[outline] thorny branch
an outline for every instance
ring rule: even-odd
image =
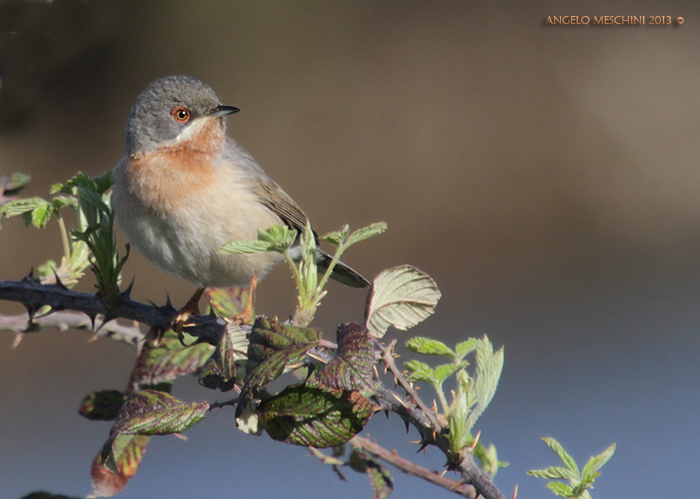
[[[95,330],[94,321],[97,316],[102,316],[104,325],[98,328],[96,334],[136,345],[143,335],[137,326],[125,326],[113,320],[119,318],[142,323],[152,328],[163,330],[169,328],[177,311],[169,302],[161,307],[136,302],[130,299],[130,288],[120,294],[120,301],[109,310],[99,296],[70,290],[60,283],[43,285],[30,276],[21,281],[10,281],[0,280],[0,299],[22,303],[28,309],[28,314],[0,317],[0,329],[8,329],[17,332],[30,331],[34,328],[51,326]],[[395,392],[382,386],[377,387],[375,396],[381,408],[395,412],[408,424],[414,426],[419,431],[423,447],[435,445],[448,457],[449,468],[460,473],[462,477],[462,483],[444,477],[400,457],[396,454],[363,437],[355,436],[349,443],[389,463],[407,473],[422,478],[466,497],[474,497],[477,493],[486,499],[505,499],[504,495],[496,488],[491,479],[474,461],[470,451],[457,458],[449,450],[449,443],[444,426],[439,420],[436,413],[422,401],[411,384],[395,364],[393,351],[394,341],[388,347],[377,340],[376,346],[381,353],[381,359],[398,384],[408,393],[407,401]],[[202,315],[189,318],[190,325],[184,329],[202,341],[216,345],[227,324],[224,320],[213,315]],[[52,311],[40,317],[34,317],[37,311],[47,305]]]
[[[407,402],[399,398],[394,392],[387,390],[385,392],[379,391],[378,397],[381,401],[390,405],[390,410],[397,413],[406,423],[414,426],[420,432],[423,448],[433,444],[444,453],[448,461],[448,469],[457,471],[461,474],[463,482],[474,486],[479,495],[487,499],[505,499],[504,495],[496,488],[490,476],[475,463],[471,449],[456,457],[450,450],[449,443],[444,426],[440,424],[434,412],[427,408],[426,404],[420,399],[410,383],[395,363],[393,350],[394,342],[387,346],[377,341],[376,345],[382,353],[381,358],[389,372],[394,376],[396,383],[409,393],[410,398]]]
[[[361,449],[375,457],[391,464],[404,473],[418,477],[430,482],[464,497],[472,498],[476,498],[476,492],[473,486],[452,479],[444,476],[405,459],[400,456],[394,451],[390,451],[384,448],[367,438],[357,435],[348,442],[355,449]]]

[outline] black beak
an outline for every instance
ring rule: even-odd
[[[219,105],[211,110],[209,114],[210,117],[220,117],[236,113],[240,111],[240,109],[236,107],[223,105]]]

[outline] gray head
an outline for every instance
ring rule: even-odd
[[[190,76],[177,75],[165,77],[155,81],[140,95],[131,111],[127,122],[125,138],[126,154],[131,155],[136,153],[153,151],[159,144],[174,140],[196,120],[205,117],[216,118],[239,111],[232,106],[223,106],[214,92],[209,86]]]

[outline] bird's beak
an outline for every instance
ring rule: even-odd
[[[223,105],[219,105],[211,110],[208,116],[212,118],[217,118],[236,113],[240,111],[240,109],[236,107]]]

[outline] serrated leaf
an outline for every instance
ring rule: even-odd
[[[472,425],[489,404],[495,394],[502,370],[504,361],[504,356],[503,347],[494,353],[493,348],[486,334],[482,340],[478,341],[476,348],[476,373],[474,385],[474,390],[477,402],[477,405],[470,417]]]
[[[582,476],[583,480],[589,480],[613,455],[616,449],[616,444],[613,444],[610,446],[600,454],[596,456],[591,457],[584,467],[581,477]]]
[[[370,401],[357,392],[330,390],[300,385],[288,386],[279,394],[261,402],[258,409],[261,424],[272,439],[291,444],[323,448],[342,445],[363,429],[374,410]]]
[[[316,380],[321,384],[328,387],[337,389],[367,392],[372,383],[371,379],[373,367],[375,362],[375,354],[372,345],[372,340],[367,329],[359,324],[353,323],[349,324],[342,324],[337,331],[337,341],[338,347],[335,358],[316,374]]]
[[[437,355],[446,357],[451,359],[455,359],[455,353],[443,343],[434,339],[423,337],[415,337],[410,339],[406,342],[406,346],[412,351],[426,355]]]
[[[252,240],[248,241],[232,241],[227,243],[218,251],[223,254],[237,255],[238,254],[252,254],[270,251],[274,251],[277,246],[274,244],[268,242],[257,240]]]
[[[219,252],[225,254],[250,254],[271,251],[282,252],[289,248],[294,242],[296,238],[296,231],[292,230],[285,226],[273,226],[263,231],[258,231],[258,239],[247,241],[231,241],[227,243],[221,248]]]
[[[213,389],[217,389],[223,392],[233,389],[236,381],[236,361],[246,360],[246,353],[248,345],[248,340],[247,336],[237,323],[229,323],[217,346],[215,351],[202,369],[199,375],[199,384],[207,388]]]
[[[8,218],[22,214],[29,213],[38,208],[44,208],[50,205],[50,203],[42,198],[38,197],[33,197],[31,198],[25,198],[13,200],[6,203],[0,208],[0,214]],[[28,222],[31,223],[31,217]]]
[[[436,284],[428,275],[409,265],[405,265],[383,271],[374,281],[372,286],[371,297],[366,310],[366,326],[375,337],[381,338],[390,326],[403,330],[410,328],[424,320],[432,314],[441,296]]]
[[[420,381],[428,383],[433,383],[435,379],[435,374],[432,368],[427,364],[414,359],[405,363],[404,366],[409,372],[408,380],[413,381]]]
[[[573,473],[572,471],[566,468],[562,467],[557,467],[553,466],[545,469],[527,471],[527,474],[534,477],[546,479],[564,479],[569,480],[574,479],[578,479],[578,475]]]
[[[118,435],[115,440],[109,440],[102,452],[98,454],[93,462],[91,470],[93,493],[86,497],[96,498],[113,496],[121,491],[136,472],[146,450],[150,437],[142,435]],[[104,455],[108,455],[109,464],[104,464]]]
[[[311,344],[316,344],[321,337],[321,331],[314,328],[310,328],[296,327],[280,323],[277,319],[270,319],[263,317],[258,317],[255,322],[249,335],[248,360],[245,368],[249,371],[255,368],[259,363],[265,361],[273,354],[291,346],[302,344],[306,345]]]
[[[554,451],[563,463],[576,477],[580,476],[578,467],[576,464],[574,459],[566,452],[558,441],[553,438],[549,437],[544,437],[540,439],[553,451]]]
[[[248,300],[250,289],[249,287],[232,286],[221,288],[207,288],[206,294],[210,304],[218,316],[226,318],[232,318],[241,313],[244,309]]]
[[[118,434],[160,435],[176,433],[180,433],[203,419],[209,407],[209,403],[187,403],[161,391],[149,389],[145,389],[130,393],[117,418],[113,431]]]
[[[547,487],[556,495],[561,497],[565,497],[569,498],[572,497],[572,488],[568,485],[562,482],[551,482],[547,483]]]
[[[349,225],[345,225],[338,231],[331,232],[320,237],[320,239],[330,243],[334,245],[334,246],[338,246],[343,243],[346,239],[349,233]]]
[[[146,343],[143,347],[135,366],[131,373],[130,386],[135,387],[155,384],[165,381],[171,381],[180,376],[194,373],[204,365],[215,350],[215,346],[205,343],[201,343],[186,347],[182,344],[176,334],[170,330],[165,333],[158,344]]]
[[[377,222],[379,223],[374,223],[369,226],[359,229],[350,234],[346,241],[346,247],[357,243],[363,240],[373,237],[382,233],[387,230],[387,224],[384,222]]]
[[[434,371],[434,376],[435,380],[438,384],[442,383],[449,377],[468,366],[468,362],[463,362],[459,364],[448,364],[437,366]]]
[[[126,398],[122,392],[115,390],[102,390],[88,394],[81,403],[78,409],[79,414],[89,420],[101,420],[103,421],[112,420],[116,418]]]
[[[279,323],[276,319],[268,319],[264,317],[258,317],[255,322],[248,337],[249,341],[246,366],[246,375],[241,393],[241,397],[236,412],[238,418],[248,403],[260,388],[282,375],[288,367],[298,365],[306,358],[306,354],[318,344],[321,334],[319,329],[295,327]]]
[[[478,339],[474,338],[469,338],[468,340],[461,342],[457,344],[455,349],[456,355],[458,360],[461,360],[467,355],[476,349],[476,344],[477,346]]]

